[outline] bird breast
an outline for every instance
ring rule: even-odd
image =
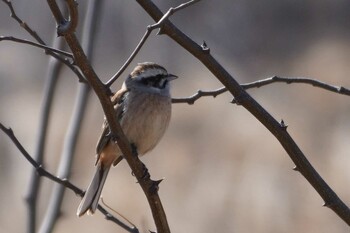
[[[123,116],[120,122],[122,128],[130,143],[133,143],[136,147],[139,155],[142,155],[153,149],[157,144],[164,134],[168,126],[171,115],[171,100],[170,96],[164,96],[156,94],[144,93],[136,93],[130,92],[125,100],[124,111]]]

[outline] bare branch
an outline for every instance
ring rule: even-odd
[[[270,84],[279,82],[289,84],[298,83],[305,84],[309,84],[316,87],[336,93],[344,95],[350,96],[350,89],[346,88],[342,86],[336,86],[325,83],[315,79],[300,77],[286,77],[274,76],[272,77],[256,81],[249,83],[241,84],[241,87],[246,90],[253,88],[259,88],[263,86],[266,86]],[[202,97],[209,96],[215,97],[228,91],[226,87],[221,87],[221,88],[214,90],[207,91],[199,90],[194,94],[192,96],[180,98],[173,98],[171,103],[185,103],[192,104],[196,101]]]
[[[292,160],[300,172],[321,196],[328,207],[332,209],[335,213],[349,225],[350,225],[350,210],[345,204],[329,186],[312,166],[291,136],[287,132],[285,127],[281,127],[281,124],[277,121],[241,87],[238,82],[234,79],[208,51],[203,51],[203,47],[202,47],[196,43],[181,31],[173,24],[168,20],[164,22],[161,30],[181,46],[188,51],[206,66],[215,76],[228,90],[235,98],[236,101],[245,108],[263,124],[276,138],[281,144]],[[136,0],[152,18],[157,22],[164,16],[156,5],[150,0]]]
[[[195,103],[194,102],[202,97],[207,96],[211,96],[215,98],[217,96],[221,94],[226,92],[228,90],[224,87],[222,87],[220,88],[215,90],[209,91],[198,90],[196,93],[191,96],[182,98],[172,98],[172,103],[187,103],[191,105]]]
[[[118,71],[105,85],[108,87],[110,87],[120,76],[130,64],[135,57],[138,53],[149,36],[152,31],[148,27],[145,33],[136,47],[125,63],[123,65]]]
[[[71,190],[77,195],[81,197],[83,197],[84,193],[84,191],[70,182],[69,180],[65,179],[61,179],[55,176],[46,170],[44,169],[42,165],[37,163],[29,154],[18,140],[14,134],[11,128],[6,128],[1,122],[0,124],[0,128],[12,141],[26,159],[36,170],[39,176],[42,176],[47,178]],[[137,233],[139,231],[138,230],[135,226],[131,227],[128,226],[123,223],[118,219],[108,212],[103,206],[99,205],[98,206],[98,210],[104,215],[106,219],[116,223],[119,225],[119,221],[120,222],[122,223],[122,227],[129,232],[133,233]]]
[[[268,85],[272,83],[280,82],[288,84],[297,83],[309,84],[313,86],[333,92],[340,94],[346,95],[350,96],[350,89],[340,86],[336,86],[325,83],[318,80],[309,78],[301,77],[286,77],[275,76],[268,78],[249,83],[243,84],[241,85],[243,89],[257,88]]]
[[[167,19],[176,12],[185,8],[195,3],[201,1],[199,0],[193,0],[186,3],[184,3],[174,8],[170,8],[166,14],[156,23],[152,25],[147,26],[147,29],[140,41],[132,53],[127,60],[114,76],[106,83],[106,86],[109,87],[116,81],[129,65],[138,53],[148,38],[152,31],[158,28],[160,28]],[[160,34],[160,32],[157,33]]]
[[[44,42],[37,33],[28,26],[22,19],[17,16],[13,7],[11,0],[2,0],[8,7],[10,9],[11,15],[10,15],[13,19],[19,23],[22,28],[23,28],[34,38],[41,44],[45,44]]]
[[[69,12],[69,16],[70,16],[69,20],[62,20],[58,25],[57,29],[57,33],[59,36],[63,36],[68,33],[74,33],[76,29],[78,22],[78,13],[77,6],[78,6],[77,2],[72,0],[73,1],[65,1],[68,7]]]
[[[47,177],[47,178],[68,188],[75,192],[76,195],[82,196],[84,192],[79,188],[74,185],[67,180],[63,179],[61,179],[53,175],[44,169],[42,165],[37,163],[29,154],[24,148],[18,140],[14,134],[11,128],[6,128],[1,122],[0,124],[0,129],[12,140],[15,145],[23,155],[30,163],[36,170],[39,175],[42,176]]]
[[[36,47],[44,49],[47,51],[50,51],[58,54],[63,55],[70,58],[73,58],[73,55],[70,53],[57,49],[41,44],[30,41],[23,39],[18,38],[11,36],[0,36],[0,41],[13,41],[19,43],[28,44],[33,46]]]
[[[15,11],[12,4],[10,0],[2,0],[8,7],[9,8],[11,13],[11,17],[17,21],[20,25],[23,28],[40,44],[46,46],[46,44],[41,38],[35,31],[31,29],[31,27],[20,18],[16,15]],[[55,58],[60,61],[73,71],[77,76],[79,80],[79,82],[83,82],[85,83],[86,81],[82,74],[73,64],[75,62],[72,62],[64,58],[48,49],[45,49],[45,53]]]

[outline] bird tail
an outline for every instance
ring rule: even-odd
[[[92,214],[96,211],[98,204],[99,199],[105,182],[111,165],[107,166],[106,166],[100,162],[96,165],[96,170],[92,180],[86,191],[84,196],[78,208],[77,213],[79,217],[83,215],[87,212],[89,213],[87,214]]]

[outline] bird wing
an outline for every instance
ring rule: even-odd
[[[96,164],[98,163],[101,152],[112,138],[112,134],[110,130],[109,125],[105,117],[102,128],[102,132],[96,146],[96,156],[97,154]],[[125,97],[129,90],[124,87],[118,91],[111,99],[114,105],[116,120],[117,118],[119,122],[122,117],[124,112],[124,101]]]

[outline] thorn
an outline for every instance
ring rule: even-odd
[[[163,27],[160,27],[157,33],[155,34],[158,35],[163,35],[164,34],[164,30]]]
[[[149,190],[150,190],[151,193],[154,193],[158,191],[159,189],[159,184],[164,180],[162,179],[158,180],[152,180],[152,183]]]
[[[289,125],[285,124],[283,119],[281,119],[280,123],[280,127],[284,130],[286,130],[288,126]]]
[[[159,185],[164,179],[165,178],[160,178],[162,179],[156,180],[153,181],[155,185],[159,186]]]
[[[210,49],[207,45],[205,41],[203,39],[203,42],[201,46],[202,50],[205,54],[209,54],[210,53]]]
[[[157,233],[154,231],[149,230],[148,229],[149,233]]]
[[[230,103],[239,105],[234,97],[230,102]]]
[[[331,204],[327,202],[326,202],[321,206],[330,208]]]
[[[295,171],[300,171],[298,167],[296,166],[295,166],[291,169]]]

